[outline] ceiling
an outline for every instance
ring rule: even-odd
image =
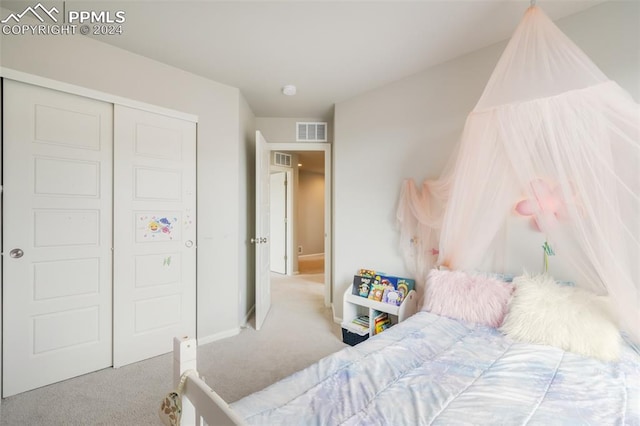
[[[95,36],[102,41],[240,89],[257,117],[301,117],[330,118],[334,104],[416,73],[429,67],[509,38],[529,4],[529,0],[367,1],[344,1],[116,1],[66,2],[93,10],[124,10],[126,15],[122,36]],[[571,15],[602,2],[602,0],[540,0],[537,4],[553,19]],[[280,89],[287,84],[297,85],[298,95],[291,97],[284,96]]]

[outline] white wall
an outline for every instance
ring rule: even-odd
[[[327,120],[319,118],[285,118],[263,117],[256,117],[256,129],[261,131],[266,140],[271,143],[283,143],[296,142],[296,122],[327,122],[327,142],[330,143],[333,141],[333,124],[332,120]]]
[[[404,178],[413,178],[417,182],[438,176],[449,156],[454,143],[460,135],[466,116],[476,102],[501,50],[498,46],[450,62],[336,105],[334,121],[334,280],[333,299],[335,315],[341,318],[342,304],[338,301],[358,268],[380,270],[388,273],[409,276],[398,251],[398,234],[395,224],[395,216],[401,183]]]
[[[303,251],[302,255],[317,254],[324,253],[324,197],[325,193],[324,180],[324,174],[316,173],[300,170],[298,176],[297,205],[298,211],[296,224],[297,232],[297,245],[303,247]]]
[[[4,67],[196,115],[199,119],[197,131],[198,201],[198,337],[207,340],[237,332],[239,313],[237,303],[229,303],[239,299],[238,272],[240,268],[242,254],[239,248],[240,230],[247,225],[241,221],[239,210],[241,197],[238,190],[241,170],[239,141],[245,136],[240,134],[240,129],[250,125],[252,114],[243,106],[239,90],[189,73],[86,37],[78,36],[20,36],[1,36],[0,64]],[[244,110],[244,124],[240,124],[239,113]],[[2,9],[2,17],[10,13]]]
[[[363,267],[377,269],[390,273],[403,275],[408,273],[398,252],[398,234],[395,223],[395,215],[401,182],[405,178],[414,178],[417,182],[439,176],[463,128],[465,119],[476,103],[506,43],[501,42],[336,105],[334,120],[334,276],[333,300],[336,317],[342,317],[341,295],[357,269]],[[638,24],[640,2],[607,2],[561,21],[559,25],[611,78],[616,80],[640,100],[640,28]],[[535,259],[535,267],[541,263]]]
[[[558,22],[559,27],[576,43],[611,80],[615,81],[632,95],[636,101],[640,103],[640,2],[633,0],[617,1],[613,0],[592,8],[582,13],[562,20]]]

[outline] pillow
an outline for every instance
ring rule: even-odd
[[[611,308],[607,297],[599,296],[576,287],[558,285],[550,275],[529,276],[525,275],[514,279],[515,291],[510,304],[510,309],[500,330],[507,335],[516,340],[529,343],[551,345],[569,351],[607,361],[617,359],[620,353],[621,341],[619,330],[612,317]]]
[[[422,309],[433,313],[468,322],[481,324],[497,328],[503,321],[513,289],[513,284],[485,275],[471,275],[461,271],[431,270],[428,276],[426,287],[426,298]]]

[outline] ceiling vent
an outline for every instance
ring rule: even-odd
[[[301,142],[327,142],[327,122],[297,122],[297,134],[296,132],[297,137],[296,141]]]
[[[273,159],[273,165],[277,166],[286,167],[291,167],[292,161],[292,155],[284,153],[278,152],[274,152]]]

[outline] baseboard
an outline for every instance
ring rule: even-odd
[[[324,253],[313,253],[315,254],[310,254],[298,255],[299,260],[300,258],[314,260],[318,260],[324,258]]]
[[[232,329],[223,331],[215,334],[203,337],[197,339],[198,346],[214,342],[225,338],[232,337],[239,334],[241,330],[240,327],[237,327]]]
[[[343,319],[339,317],[336,316],[335,312],[335,308],[333,303],[332,302],[331,306],[333,321],[338,324],[342,324]]]

